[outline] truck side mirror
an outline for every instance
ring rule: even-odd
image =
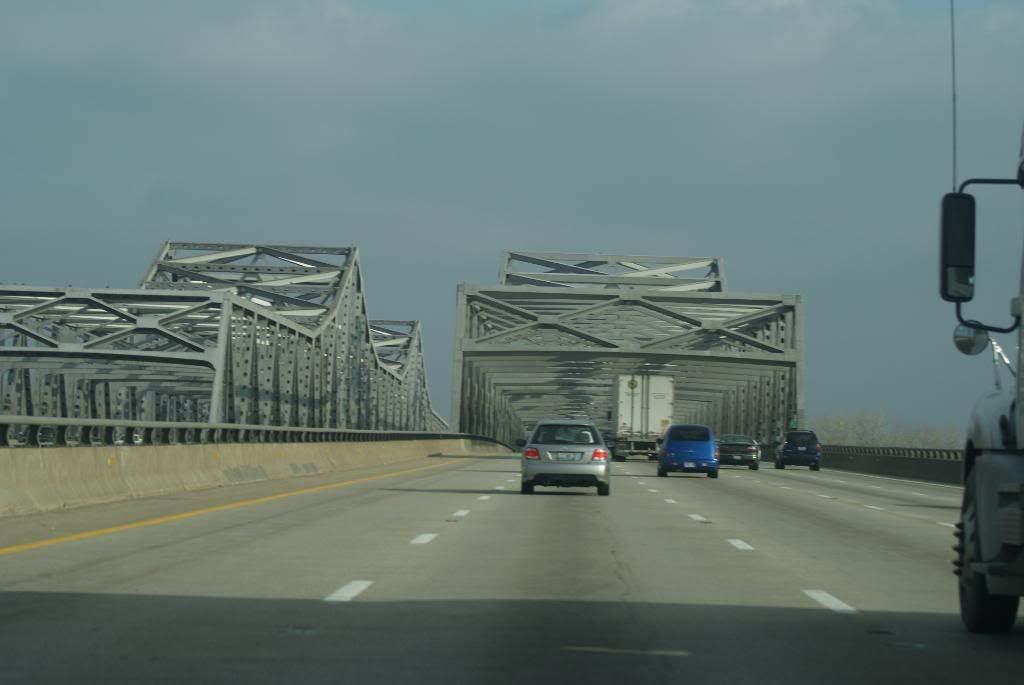
[[[959,324],[954,331],[954,343],[958,351],[966,355],[977,355],[984,351],[988,346],[990,342],[990,338],[987,331],[971,327],[970,325],[964,324]]]
[[[948,193],[942,198],[941,211],[940,284],[940,295],[944,301],[959,303],[972,301],[974,293],[975,245],[975,222],[976,210],[974,196],[964,193]]]

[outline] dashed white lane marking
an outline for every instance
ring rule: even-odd
[[[505,486],[496,486],[495,489],[498,490],[504,490],[506,489]]]
[[[655,489],[649,489],[647,490],[651,493],[656,493],[659,491]]]
[[[646,483],[641,481],[637,483],[639,484],[637,485],[646,485]]]
[[[864,505],[865,507],[866,508],[878,511],[886,511],[883,507],[872,505]]]
[[[425,533],[417,536],[410,541],[410,544],[419,545],[424,545],[429,543],[435,539],[438,535],[434,533]]]
[[[827,499],[836,499],[836,497],[834,496],[823,494],[818,493],[816,496]]]
[[[740,539],[728,539],[727,542],[739,550],[748,551],[755,549],[751,545],[744,541]]]
[[[946,522],[936,522],[938,525],[951,528],[956,528],[955,524]]]
[[[465,517],[469,515],[470,511],[470,510],[463,509],[457,511],[452,514],[453,517]]]
[[[505,482],[509,483],[513,483],[514,481],[514,479],[509,479]]]
[[[491,496],[489,495],[482,495],[478,497],[478,500],[485,501],[485,500],[489,500]]]
[[[688,514],[689,518],[695,521],[700,522],[706,522],[707,520],[706,518],[699,514]]]
[[[834,479],[834,482],[845,484],[847,481],[839,479]]]
[[[352,600],[372,585],[373,581],[361,580],[354,580],[342,586],[332,593],[325,597],[323,601],[330,602],[347,602]]]
[[[664,501],[667,503],[672,504],[676,504],[677,502],[676,500],[672,499],[665,499]]]
[[[806,595],[826,608],[838,613],[849,614],[854,614],[858,611],[827,592],[820,590],[803,590]]]
[[[882,486],[874,485],[868,486],[868,488],[875,489],[879,489],[879,490],[883,489]]]
[[[793,489],[789,486],[778,486],[782,489],[786,489],[789,490]]]
[[[923,497],[928,496],[923,493],[915,492],[910,493],[915,496]]]

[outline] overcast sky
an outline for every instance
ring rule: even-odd
[[[948,4],[939,0],[482,0],[59,2],[3,0],[0,11],[0,282],[134,287],[164,239],[353,246],[360,248],[372,318],[423,319],[430,384],[438,411],[448,414],[456,283],[495,283],[502,249],[722,257],[732,291],[803,294],[807,313],[807,405],[810,416],[875,411],[912,423],[963,424],[974,397],[992,385],[987,360],[957,355],[951,343],[954,311],[937,296],[937,207],[951,183]],[[960,175],[1010,176],[1024,120],[1024,2],[959,0]],[[980,191],[979,288],[970,315],[1004,326],[1018,279],[1024,191]]]

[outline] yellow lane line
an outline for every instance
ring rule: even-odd
[[[109,527],[0,548],[0,556],[9,555],[65,543],[79,541],[136,529],[180,521],[211,513],[231,510],[270,502],[292,497],[346,487],[356,484],[404,475],[458,463],[458,461],[451,460],[436,464],[351,480],[317,486],[215,506]]]

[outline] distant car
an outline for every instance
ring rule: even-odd
[[[783,469],[788,465],[794,465],[807,466],[814,471],[820,470],[820,464],[822,453],[822,447],[815,433],[809,430],[795,430],[787,433],[784,441],[775,452],[775,469]]]
[[[722,435],[718,440],[720,465],[746,465],[752,470],[758,470],[761,457],[761,447],[754,438],[744,435],[734,434]]]
[[[558,419],[539,422],[529,439],[521,442],[521,494],[533,494],[535,486],[578,487],[596,487],[599,496],[610,496],[610,452],[596,426],[588,421],[565,419]]]
[[[719,455],[712,430],[708,426],[676,424],[669,427],[665,432],[658,454],[658,477],[666,477],[671,472],[705,473],[712,478],[718,478]]]

